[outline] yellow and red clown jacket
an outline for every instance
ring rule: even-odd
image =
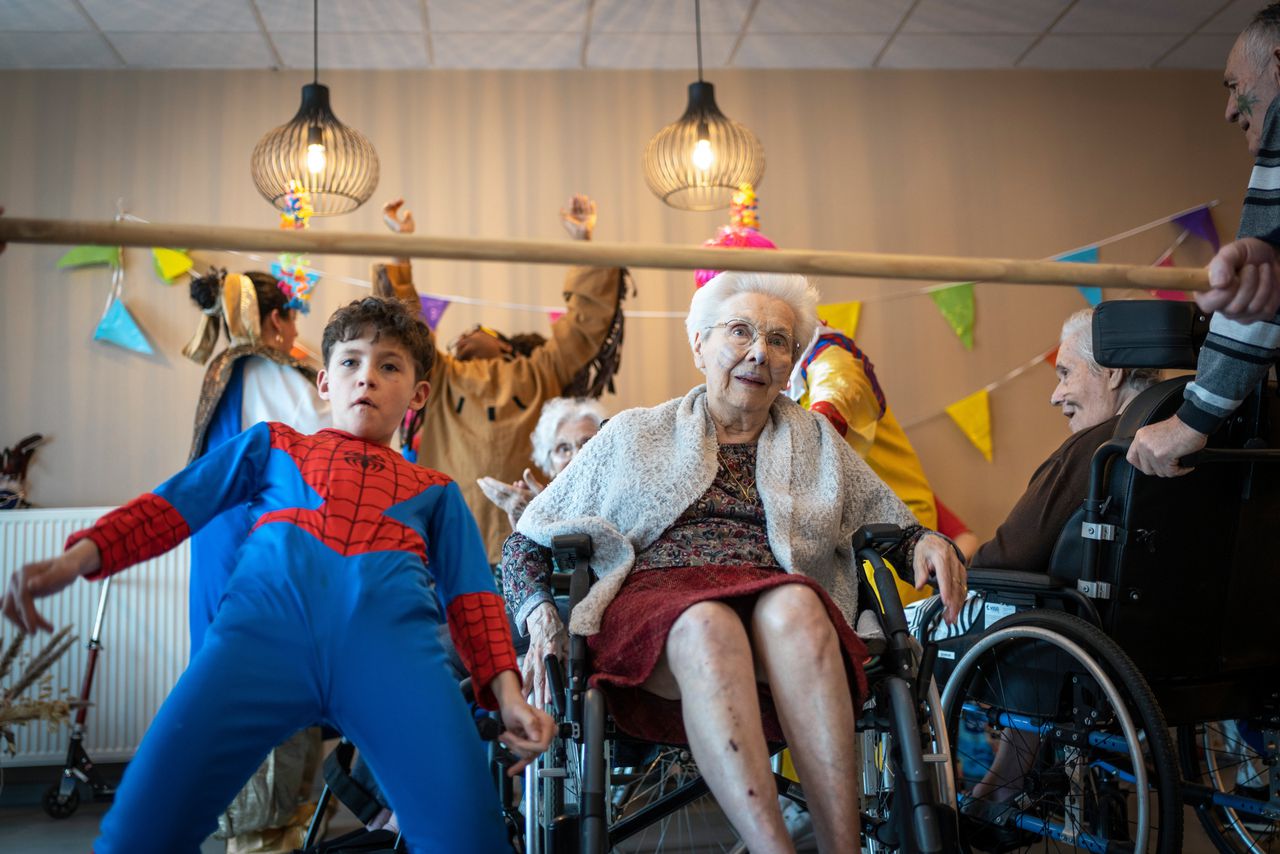
[[[889,407],[870,360],[852,339],[829,327],[819,325],[814,338],[794,366],[787,394],[803,406],[826,417],[854,450],[912,511],[921,525],[930,529],[937,529],[937,511],[932,490],[920,462],[903,429]],[[925,595],[911,590],[912,600]],[[900,585],[905,603],[907,591]]]

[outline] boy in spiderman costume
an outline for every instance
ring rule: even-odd
[[[496,592],[475,522],[448,476],[408,463],[388,446],[407,410],[425,404],[434,343],[428,328],[396,301],[366,298],[337,311],[325,329],[319,392],[332,403],[334,427],[306,436],[280,423],[260,423],[197,460],[168,481],[70,537],[63,555],[14,571],[3,600],[3,614],[28,631],[52,628],[34,608],[34,599],[52,594],[82,576],[94,581],[162,553],[230,506],[247,503],[255,520],[206,639],[152,723],[102,824],[96,854],[193,853],[216,827],[216,819],[269,750],[299,729],[322,721],[338,728],[359,747],[391,801],[412,851],[509,851],[481,742],[434,631],[445,616],[482,704],[500,712],[508,730],[501,739],[522,758],[512,775],[551,741],[553,722],[524,701],[502,599]]]

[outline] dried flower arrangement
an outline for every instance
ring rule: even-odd
[[[8,643],[0,657],[0,738],[5,741],[4,749],[11,755],[16,754],[16,737],[13,727],[35,721],[43,721],[59,725],[67,720],[72,709],[78,706],[79,702],[55,697],[49,668],[77,641],[69,626],[55,633],[39,653],[25,657],[15,678],[7,686],[3,683],[14,669],[27,636],[25,632],[20,632]],[[33,697],[25,694],[34,684],[37,688]]]

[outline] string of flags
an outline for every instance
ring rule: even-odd
[[[990,393],[1043,363],[1055,368],[1059,346],[1054,345],[984,386],[935,412],[904,424],[904,429],[911,429],[946,414],[978,450],[989,463],[993,460],[993,438],[990,411]],[[1192,228],[1184,222],[1179,222],[1183,230],[1168,248],[1160,254],[1152,266],[1171,266],[1173,253],[1191,236],[1203,237],[1217,250],[1218,242],[1216,232],[1210,232],[1211,237],[1205,237],[1202,232]],[[1150,291],[1150,295],[1165,299],[1186,300],[1186,293],[1179,291]],[[1090,294],[1084,293],[1091,306],[1098,304],[1090,299]],[[1092,251],[1092,262],[1097,263],[1097,251]],[[1088,256],[1078,251],[1066,254]]]

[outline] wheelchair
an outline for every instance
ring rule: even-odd
[[[743,851],[747,850],[718,809],[687,748],[634,741],[617,732],[607,715],[603,694],[588,683],[587,639],[572,634],[566,668],[553,655],[546,658],[559,734],[548,751],[525,769],[523,849],[530,854],[678,851]],[[950,747],[941,711],[941,700],[931,676],[935,647],[912,642],[890,568],[881,556],[900,541],[902,532],[893,526],[866,526],[856,533],[853,547],[862,568],[860,603],[883,629],[883,638],[868,644],[873,654],[866,667],[871,697],[857,715],[857,736],[861,749],[863,842],[871,852],[952,852],[956,845],[955,789]],[[559,578],[568,578],[571,607],[584,597],[592,581],[590,537],[574,535],[555,538],[553,554]],[[801,786],[783,773],[778,753],[773,757],[778,796],[798,811],[806,806]]]
[[[940,641],[938,670],[947,732],[967,784],[982,776],[1013,793],[999,808],[961,799],[961,850],[1181,851],[1183,803],[1192,805],[1211,840],[1224,852],[1280,851],[1280,684],[1280,651],[1273,634],[1276,602],[1280,600],[1280,561],[1269,547],[1280,515],[1280,478],[1275,477],[1280,445],[1280,401],[1275,384],[1264,383],[1194,459],[1195,472],[1168,481],[1144,476],[1124,460],[1135,430],[1171,416],[1182,403],[1185,375],[1147,388],[1124,410],[1112,436],[1092,457],[1088,498],[1064,527],[1046,572],[970,569],[969,588],[983,598],[976,632]],[[1192,306],[1150,302],[1104,303],[1094,317],[1094,350],[1100,364],[1110,367],[1193,368],[1196,338],[1206,324]],[[939,607],[918,623],[920,636],[933,637]]]

